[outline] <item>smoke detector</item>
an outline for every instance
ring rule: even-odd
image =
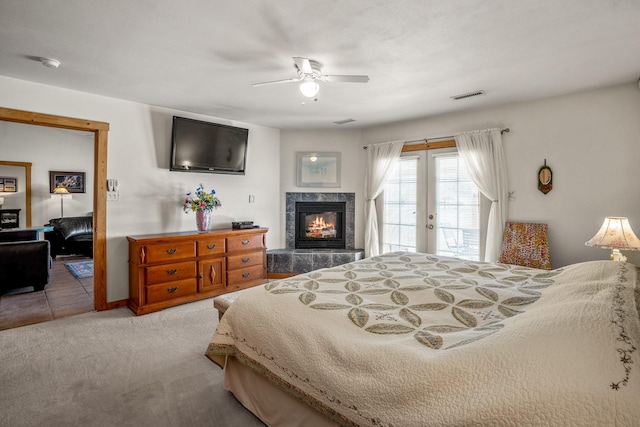
[[[59,67],[61,63],[59,60],[52,58],[46,58],[42,57],[41,59],[40,57],[40,62],[45,66],[51,68],[57,68]]]

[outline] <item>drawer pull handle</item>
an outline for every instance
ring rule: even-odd
[[[242,244],[245,245],[246,245],[251,241],[247,240],[242,240]]]
[[[246,263],[247,262],[251,259],[248,257],[244,257],[246,258],[242,258],[242,262]]]
[[[246,278],[250,276],[250,273],[248,272],[244,273],[242,275],[243,278]]]
[[[216,246],[216,244],[208,244],[207,247],[209,249],[214,249]]]
[[[175,293],[178,289],[178,287],[171,287],[173,288],[169,288],[166,290],[170,293]]]
[[[177,249],[175,248],[171,248],[166,251],[166,252],[171,255],[176,253],[177,251]]]
[[[171,270],[167,270],[167,273],[170,275],[174,275],[176,274],[178,270],[176,269],[169,269]]]

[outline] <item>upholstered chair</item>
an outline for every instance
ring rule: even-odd
[[[504,230],[501,254],[497,262],[541,269],[551,269],[551,264],[547,236],[548,224],[538,223],[507,222]]]

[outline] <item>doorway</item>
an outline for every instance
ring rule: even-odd
[[[107,148],[109,124],[102,122],[17,110],[5,108],[0,108],[0,120],[18,123],[82,131],[93,133],[94,153],[94,160],[93,243],[94,276],[93,280],[94,294],[94,308],[98,311],[124,306],[126,302],[118,301],[109,305],[106,300],[106,194]]]
[[[403,251],[430,253],[445,256],[452,256],[476,261],[483,258],[484,225],[488,216],[489,204],[466,173],[466,169],[461,164],[455,147],[425,150],[413,150],[402,155],[384,188],[382,199],[381,208],[382,252]]]

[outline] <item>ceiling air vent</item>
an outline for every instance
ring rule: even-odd
[[[339,125],[346,124],[352,122],[356,121],[355,120],[351,118],[347,119],[346,119],[334,122],[334,123]]]
[[[481,90],[477,90],[479,91],[475,91],[459,95],[453,96],[450,98],[454,100],[459,100],[477,96],[486,94],[485,93],[485,91]]]

